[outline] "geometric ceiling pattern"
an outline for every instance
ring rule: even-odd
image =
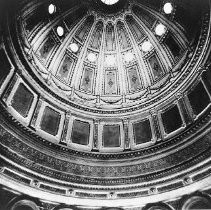
[[[161,140],[166,140],[184,130],[192,119],[203,111],[210,102],[205,83],[200,81],[196,89],[186,86],[195,81],[194,72],[197,67],[196,59],[199,59],[207,36],[207,25],[200,23],[207,20],[200,19],[201,12],[196,12],[197,4],[193,4],[190,9],[187,1],[182,4],[175,2],[168,3],[160,1],[154,3],[147,1],[127,1],[119,0],[112,5],[99,1],[90,1],[86,2],[66,1],[62,3],[34,2],[30,8],[23,8],[18,26],[20,31],[18,42],[23,45],[22,50],[31,70],[31,76],[24,79],[18,75],[12,78],[13,84],[4,98],[5,102],[12,112],[18,115],[22,122],[33,129],[40,135],[57,144],[63,143],[67,146],[77,150],[94,150],[107,153],[119,152],[129,149],[134,150],[156,144]],[[203,104],[195,108],[195,99],[200,92],[204,96]],[[40,98],[38,85],[33,87],[25,82],[26,79],[31,84],[40,84],[46,92]],[[184,10],[191,10],[192,14],[186,18]],[[189,91],[194,93],[189,96]],[[47,97],[48,93],[53,96]]]
[[[42,26],[36,29],[36,33],[32,33],[35,26],[29,26],[37,16],[36,11],[40,8],[34,8],[35,11],[34,16],[27,15],[23,22],[25,23],[24,31],[27,35],[34,54],[35,63],[40,66],[37,70],[40,75],[46,79],[48,84],[61,92],[66,96],[88,106],[97,106],[108,108],[119,108],[123,106],[127,107],[137,103],[137,99],[144,100],[151,94],[159,91],[161,86],[169,84],[172,77],[174,77],[181,72],[176,71],[177,65],[182,63],[187,55],[188,47],[188,41],[183,27],[176,24],[172,21],[175,11],[168,15],[163,11],[159,13],[164,4],[159,1],[157,11],[138,2],[124,4],[123,12],[115,15],[106,15],[102,12],[97,10],[88,11],[85,7],[80,6],[76,6],[65,14],[66,15],[55,22],[53,17],[57,17],[57,12],[52,14],[43,34]],[[155,32],[160,25],[164,27],[160,34]],[[62,34],[58,35],[57,30],[62,29]]]
[[[20,23],[21,37],[25,44],[23,50],[30,58],[29,63],[34,74],[44,86],[55,94],[57,99],[51,102],[36,98],[36,94],[29,91],[26,95],[32,94],[25,100],[19,97],[23,88],[19,79],[17,79],[16,86],[20,84],[18,89],[14,88],[6,102],[8,104],[15,100],[15,105],[11,104],[11,109],[15,109],[41,136],[52,139],[57,144],[61,142],[70,147],[77,150],[94,150],[104,152],[119,152],[128,149],[136,149],[153,145],[160,140],[169,139],[172,134],[176,134],[184,129],[189,122],[185,117],[184,110],[189,104],[184,105],[175,97],[183,86],[194,78],[190,76],[195,69],[186,68],[188,62],[194,63],[192,56],[200,34],[196,33],[196,28],[201,27],[199,23],[192,25],[196,19],[195,15],[201,15],[194,13],[189,18],[180,17],[182,10],[175,1],[171,3],[170,11],[166,10],[166,3],[161,1],[154,3],[142,1],[126,1],[120,0],[112,6],[101,2],[92,1],[84,3],[72,1],[61,4],[57,3],[53,4],[46,2],[35,4],[28,10],[24,12]],[[60,106],[60,100],[65,100],[67,104],[72,104],[70,108]],[[20,101],[25,101],[26,105],[21,102],[17,108],[17,97]],[[26,112],[32,112],[37,114],[26,116]],[[210,100],[203,101],[206,107]],[[77,112],[78,107],[83,112]],[[33,119],[30,123],[27,117]],[[170,120],[174,119],[175,124]],[[204,86],[201,91],[205,91]],[[42,7],[46,8],[43,12]],[[189,81],[185,80],[188,76]]]
[[[17,75],[13,78],[14,84],[10,93],[4,97],[4,101],[14,113],[18,114],[23,122],[33,128],[39,135],[52,141],[57,144],[61,142],[67,146],[77,150],[94,150],[107,153],[119,152],[129,149],[134,150],[156,144],[161,140],[165,140],[185,129],[191,119],[187,115],[194,111],[194,99],[184,99],[183,94],[183,86],[191,83],[194,79],[192,75],[195,70],[194,66],[196,62],[194,56],[199,57],[201,48],[196,48],[205,42],[206,34],[199,21],[195,24],[196,17],[201,15],[195,11],[196,5],[192,6],[193,13],[190,17],[181,16],[184,9],[188,9],[188,3],[184,3],[182,9],[177,2],[167,3],[160,1],[153,3],[146,1],[126,1],[120,0],[113,5],[108,5],[100,1],[77,2],[73,1],[64,1],[61,5],[57,2],[53,4],[46,2],[35,3],[28,9],[23,10],[19,24],[20,36],[20,42],[24,42],[23,52],[28,58],[29,65],[34,75],[47,91],[54,95],[55,100],[40,97]],[[204,95],[203,108],[196,111],[196,116],[202,112],[210,102],[204,83],[200,83],[200,90]],[[196,33],[199,26],[202,30],[201,34]],[[196,49],[200,52],[194,54]],[[188,112],[185,107],[190,107]],[[166,8],[170,3],[170,9]],[[183,98],[181,102],[178,98]]]

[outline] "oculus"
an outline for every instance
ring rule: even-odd
[[[119,0],[101,0],[102,2],[108,5],[112,5],[117,3]]]
[[[70,50],[75,53],[77,53],[79,49],[78,45],[76,43],[72,43],[71,45],[70,43]]]
[[[58,36],[62,37],[64,34],[64,30],[62,26],[58,26],[57,28],[57,32]]]
[[[89,53],[87,57],[88,61],[92,62],[93,64],[97,59],[97,58],[95,54],[93,53]]]
[[[56,6],[54,4],[50,4],[48,7],[48,10],[49,14],[54,14],[56,11]]]
[[[164,34],[165,34],[166,30],[166,27],[162,24],[161,23],[157,25],[155,29],[155,31],[156,35],[161,36]]]
[[[173,10],[173,8],[172,4],[168,2],[169,3],[165,3],[163,9],[166,14],[171,14]]]
[[[116,59],[114,55],[107,55],[105,61],[108,67],[109,66],[114,66],[116,63]]]
[[[131,52],[127,52],[124,57],[125,61],[128,63],[134,60],[134,54]]]
[[[150,41],[144,41],[141,47],[141,48],[143,52],[147,52],[151,50],[152,46],[152,45]]]

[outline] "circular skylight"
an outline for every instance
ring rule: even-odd
[[[118,2],[120,0],[101,0],[102,2],[108,5],[112,5]]]
[[[77,44],[76,43],[72,43],[71,45],[70,43],[70,50],[75,53],[78,52],[79,48]]]
[[[169,3],[165,3],[163,8],[165,13],[168,14],[172,13],[173,9],[173,8],[172,4],[168,2]]]
[[[147,52],[151,50],[152,46],[151,42],[149,41],[145,41],[144,43],[143,41],[142,47],[141,45],[142,51]]]
[[[50,4],[48,7],[48,10],[49,14],[52,14],[56,12],[56,6],[54,4]]]
[[[127,52],[125,55],[125,61],[127,62],[131,62],[134,58],[134,54],[131,52]]]
[[[60,35],[60,37],[64,35],[64,30],[62,26],[58,26],[57,29],[57,33],[59,37]]]
[[[93,53],[89,53],[87,59],[91,62],[95,62],[97,58],[95,54]]]
[[[105,59],[107,66],[114,66],[116,62],[116,59],[114,55],[109,55],[107,56],[106,57],[106,61]]]
[[[166,27],[162,24],[161,23],[157,25],[155,29],[155,31],[156,35],[161,36],[166,32]]]

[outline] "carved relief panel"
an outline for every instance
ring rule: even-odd
[[[49,37],[45,40],[43,42],[39,48],[38,49],[36,53],[44,64],[46,64],[49,57],[51,53],[56,46],[56,42],[53,37],[51,33],[50,32],[48,36],[46,37]]]
[[[88,93],[92,93],[93,83],[94,77],[94,73],[95,69],[91,67],[87,66],[84,65],[82,78],[81,82],[80,89]]]
[[[130,40],[127,32],[123,22],[119,21],[118,20],[117,24],[118,38],[121,49],[122,50],[126,49],[130,47],[131,47],[131,42]]]
[[[156,18],[150,14],[150,13],[138,6],[134,6],[132,9],[135,15],[137,15],[137,16],[148,28],[152,28],[155,22],[156,22]]]
[[[84,7],[80,7],[80,8],[70,13],[64,20],[64,21],[69,29],[73,28],[76,23],[79,22],[86,13],[86,8]]]
[[[63,59],[61,63],[57,73],[57,77],[58,77],[63,81],[67,83],[68,82],[68,78],[71,73],[73,68],[75,64],[75,60],[73,58],[66,54]]]
[[[91,40],[89,44],[90,47],[96,49],[96,50],[100,50],[101,43],[102,43],[103,27],[103,22],[99,21],[96,25],[94,30],[92,36]]]
[[[140,77],[138,71],[138,66],[136,65],[132,65],[134,66],[130,66],[126,68],[127,73],[128,77],[127,76],[128,80],[128,88],[130,93],[139,91],[140,90],[143,88]]]
[[[118,94],[117,77],[117,70],[106,70],[105,73],[104,89],[104,93],[105,95],[109,95]]]
[[[144,39],[145,35],[146,36],[143,30],[139,24],[137,22],[132,16],[128,15],[127,17],[126,15],[126,21],[129,27],[137,42],[139,42]]]
[[[147,62],[149,66],[151,72],[150,73],[152,76],[152,80],[153,82],[160,79],[165,73],[164,68],[162,66],[161,62],[160,62],[156,53],[154,53],[147,58]]]
[[[115,51],[116,49],[115,36],[114,29],[114,25],[113,27],[112,23],[108,23],[106,27],[106,35],[105,40],[106,38],[105,42],[106,44],[105,48],[106,46],[106,51]]]
[[[166,45],[167,47],[167,48],[170,52],[173,57],[174,60],[176,60],[181,56],[182,56],[183,51],[178,42],[178,40],[177,42],[174,36],[173,38],[173,34],[172,36],[171,32],[169,32],[164,40],[165,47]]]
[[[94,22],[94,16],[88,16],[84,23],[82,25],[77,31],[75,35],[78,40],[83,43],[86,39]]]

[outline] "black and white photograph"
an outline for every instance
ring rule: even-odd
[[[211,0],[0,0],[0,210],[206,210],[211,210]]]

